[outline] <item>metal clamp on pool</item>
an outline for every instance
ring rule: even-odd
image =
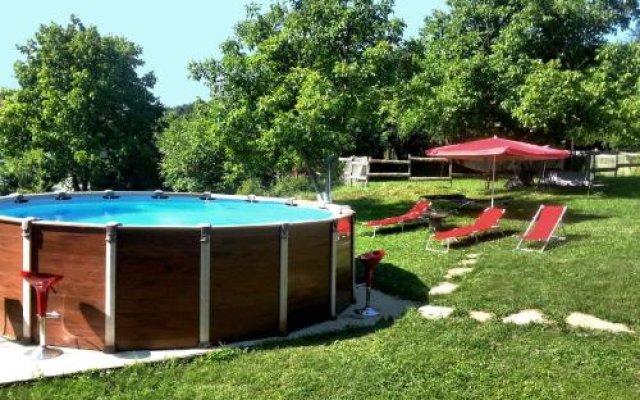
[[[169,197],[168,195],[164,194],[165,193],[161,190],[155,190],[153,196],[152,194],[151,198],[156,199],[168,199]]]
[[[111,200],[112,199],[118,199],[121,197],[117,195],[116,195],[114,191],[112,190],[105,190],[104,192],[103,199]]]
[[[69,200],[72,198],[66,191],[62,190],[61,191],[57,191],[54,197],[55,200]]]
[[[216,198],[212,196],[212,193],[208,191],[206,191],[200,196],[199,197],[200,200],[208,201],[212,201],[217,199]]]
[[[14,198],[14,203],[19,204],[27,203],[29,200],[24,197],[24,195],[16,193],[17,194],[12,195]]]

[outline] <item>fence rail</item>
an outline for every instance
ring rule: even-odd
[[[391,178],[396,179],[401,178],[405,178],[412,181],[447,181],[451,182],[453,178],[453,165],[451,161],[445,158],[429,157],[417,157],[409,155],[407,160],[376,159],[368,157],[357,157],[355,156],[338,159],[344,164],[343,175],[343,181],[353,184],[355,182],[363,182],[366,184],[370,178]],[[442,167],[439,175],[435,176],[420,174],[416,171],[421,169],[417,167],[419,163],[436,164],[441,164]],[[380,167],[380,169],[389,168],[395,168],[395,171],[371,171],[371,165]]]

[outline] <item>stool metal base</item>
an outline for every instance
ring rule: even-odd
[[[380,315],[380,312],[378,311],[374,308],[370,306],[366,306],[365,308],[361,309],[355,311],[356,314],[367,317],[375,317]]]
[[[32,354],[35,359],[40,360],[46,360],[54,358],[59,356],[64,352],[61,350],[56,348],[52,348],[47,346],[40,346],[35,350],[34,350]]]

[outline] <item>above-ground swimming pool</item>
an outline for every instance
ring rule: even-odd
[[[353,234],[354,213],[348,207],[295,200],[257,197],[153,192],[64,193],[0,197],[0,335],[25,342],[37,341],[34,293],[21,279],[20,270],[58,274],[64,277],[49,296],[49,311],[58,311],[62,316],[47,323],[47,342],[52,345],[109,351],[139,349],[161,349],[203,346],[281,334],[334,317],[354,301]]]

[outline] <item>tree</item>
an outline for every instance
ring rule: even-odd
[[[241,170],[241,166],[230,163],[225,155],[226,150],[218,134],[219,126],[215,121],[211,108],[207,103],[199,102],[191,105],[191,111],[187,113],[173,112],[165,116],[167,126],[159,137],[158,144],[162,154],[162,169],[161,173],[165,183],[174,189],[193,192],[212,191],[224,191],[233,189],[236,183],[237,172]]]
[[[592,98],[585,82],[599,62],[598,57],[606,43],[607,35],[626,28],[638,13],[637,1],[608,1],[586,0],[565,1],[541,0],[451,0],[448,12],[437,11],[427,19],[420,36],[416,54],[418,71],[409,81],[405,91],[396,93],[388,106],[390,120],[404,137],[420,134],[431,142],[447,142],[469,137],[500,133],[547,142],[557,142],[573,136],[586,142],[594,138],[585,133],[595,129],[589,116]]]
[[[99,189],[112,186],[124,189],[149,188],[157,184],[157,153],[152,136],[163,108],[150,91],[155,83],[155,76],[150,72],[139,77],[136,69],[144,65],[141,48],[121,37],[101,36],[95,26],[86,27],[73,15],[69,24],[65,27],[54,23],[40,26],[33,39],[18,48],[26,59],[15,63],[15,72],[20,88],[4,100],[4,106],[0,111],[0,137],[5,163],[3,170],[6,179],[13,179],[23,190],[47,190],[57,183],[70,178],[75,190]],[[22,177],[31,176],[29,184]]]
[[[572,132],[573,136],[586,143],[601,143],[617,149],[623,148],[640,148],[640,42],[632,43],[618,43],[605,45],[598,52],[595,65],[586,72],[581,90],[588,102],[584,111],[585,121]]]
[[[222,45],[222,57],[218,60],[207,60],[190,65],[193,76],[209,85],[213,93],[212,108],[217,127],[215,134],[228,150],[226,157],[244,163],[244,173],[249,177],[257,177],[268,184],[280,174],[302,169],[315,179],[315,170],[321,169],[328,155],[338,155],[345,151],[375,151],[382,148],[383,117],[379,109],[387,88],[395,79],[394,56],[401,42],[402,22],[391,17],[393,2],[389,0],[294,0],[272,4],[264,14],[255,5],[247,8],[247,18],[236,26],[235,35]]]

